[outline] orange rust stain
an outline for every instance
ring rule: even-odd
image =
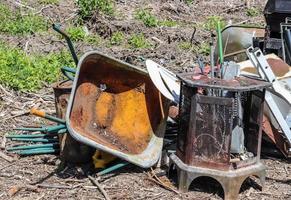
[[[146,102],[144,94],[135,90],[129,90],[131,91],[121,93],[115,97],[116,101],[114,117],[112,123],[111,129],[113,133],[114,133],[122,140],[132,145],[138,144],[144,147],[149,139],[151,135],[151,125],[149,117],[147,110]]]
[[[100,95],[100,96],[96,102],[96,120],[98,124],[99,125],[103,127],[104,127],[108,126],[107,121],[109,120],[110,114],[111,113],[109,113],[111,109],[109,108],[112,106],[113,102],[114,99],[112,94],[106,92],[102,92]]]

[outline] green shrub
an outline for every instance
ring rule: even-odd
[[[40,16],[29,13],[26,15],[21,15],[20,11],[18,10],[14,12],[13,12],[6,6],[2,4],[0,4],[0,32],[15,35],[23,35],[32,34],[38,32],[46,31],[48,28],[47,22],[41,17]]]
[[[85,42],[92,45],[99,45],[100,44],[102,39],[101,38],[99,35],[89,35],[85,37],[84,42]]]
[[[60,74],[60,67],[65,66],[74,66],[74,63],[72,62],[71,55],[67,52],[51,53],[47,55],[33,55],[29,56],[22,50],[16,48],[12,48],[0,42],[0,84],[5,85],[12,88],[16,90],[25,91],[34,91],[42,87],[44,82],[48,83],[52,83],[56,81]]]
[[[97,10],[107,15],[113,15],[114,13],[114,4],[112,0],[77,0],[77,2],[79,9],[80,14],[82,18],[87,18],[91,16],[92,16],[93,12]]]
[[[133,34],[130,38],[128,42],[132,48],[149,48],[151,45],[150,44],[144,36],[143,34]]]
[[[85,31],[84,31],[83,27],[79,26],[71,26],[69,27],[68,27],[66,31],[67,31],[68,34],[72,41],[83,41],[85,39],[86,35]]]
[[[222,17],[218,16],[209,16],[206,21],[203,25],[204,29],[209,31],[216,30],[217,24],[219,22],[220,22],[221,28],[222,29],[226,26],[226,22],[225,21]]]
[[[145,26],[150,27],[157,27],[158,25],[158,19],[148,11],[143,9],[139,9],[136,13],[135,15],[136,19],[141,20],[144,24]]]
[[[124,34],[122,32],[118,31],[116,32],[114,32],[111,37],[110,42],[112,45],[121,45],[124,40]]]

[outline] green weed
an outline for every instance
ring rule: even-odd
[[[8,7],[2,4],[0,6],[0,32],[15,35],[23,35],[32,34],[38,32],[46,31],[48,29],[48,25],[44,18],[40,17],[40,16],[29,13],[25,15],[21,15],[20,11],[19,10],[15,11],[12,12]]]
[[[112,45],[121,45],[124,40],[124,34],[122,32],[118,31],[116,32],[114,32],[111,37],[110,42]]]
[[[180,42],[178,45],[179,48],[183,50],[187,50],[191,49],[192,45],[190,42],[188,42],[182,41],[184,42]]]
[[[85,39],[86,35],[86,34],[82,26],[71,26],[69,27],[68,27],[66,31],[67,31],[68,34],[72,41],[83,41]]]
[[[85,37],[84,42],[85,42],[92,45],[99,45],[100,44],[102,39],[101,38],[99,35],[89,35]]]
[[[203,25],[204,29],[210,31],[216,30],[217,24],[219,22],[220,22],[221,28],[222,29],[226,26],[226,22],[225,21],[222,17],[218,16],[209,16],[206,21]]]
[[[198,53],[201,54],[205,55],[206,56],[210,54],[210,46],[207,42],[203,42],[199,45],[198,49]]]
[[[136,14],[136,19],[141,20],[144,24],[145,26],[150,27],[157,27],[158,25],[158,19],[148,11],[143,9],[139,9],[136,13],[135,16]]]
[[[59,1],[61,0],[38,0],[39,3],[49,5],[49,4],[53,4],[54,5],[59,4]]]
[[[191,4],[192,4],[194,0],[185,0],[186,4],[190,5]]]
[[[179,25],[178,24],[176,21],[172,20],[161,20],[163,21],[159,21],[158,24],[159,26],[172,27]]]
[[[248,8],[246,11],[246,15],[250,17],[255,17],[260,15],[260,12],[258,8],[250,7],[252,8]]]
[[[128,42],[132,48],[137,48],[135,49],[142,48],[149,48],[151,45],[144,36],[143,34],[133,34],[130,38]]]
[[[0,42],[0,84],[7,86],[16,90],[25,91],[34,91],[41,88],[44,82],[48,83],[52,83],[56,81],[60,74],[60,66],[74,66],[73,61],[72,63],[71,55],[67,52],[52,53],[47,55],[27,55],[22,49],[12,48]]]
[[[81,16],[83,19],[92,16],[93,12],[97,10],[98,10],[104,14],[109,15],[113,15],[114,13],[114,4],[112,0],[77,0],[77,3],[79,7],[79,11]]]

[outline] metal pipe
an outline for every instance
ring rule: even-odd
[[[35,155],[44,154],[53,153],[57,153],[61,150],[58,149],[48,148],[42,148],[44,149],[39,149],[31,150],[33,149],[27,150],[25,150],[17,152],[16,153],[20,155]]]
[[[101,176],[116,170],[121,168],[129,164],[130,163],[120,163],[118,164],[117,164],[108,168],[105,169],[97,173],[97,176]]]
[[[57,32],[61,34],[65,39],[67,43],[72,56],[74,61],[77,67],[78,63],[78,58],[74,48],[74,46],[69,36],[65,32],[61,30],[60,25],[61,24],[53,24],[53,29]]]
[[[65,120],[46,114],[44,111],[39,110],[35,108],[33,108],[30,110],[30,114],[35,115],[39,117],[41,117],[58,123],[64,124],[66,123]]]
[[[57,142],[60,140],[53,138],[49,139],[41,138],[11,138],[12,141],[16,141],[31,142],[41,142],[48,143],[53,142]]]
[[[25,135],[21,134],[23,135],[12,134],[11,135],[7,135],[6,138],[38,138],[48,136],[50,135],[44,134],[35,134]]]
[[[5,150],[9,151],[22,150],[32,149],[47,148],[57,148],[59,147],[59,143],[51,143],[49,144],[40,144],[32,145],[22,146],[10,147]]]
[[[37,131],[51,133],[61,130],[66,128],[66,125],[65,124],[61,124],[59,125],[54,126],[50,126],[39,128],[28,128],[24,127],[16,128],[13,130],[29,131]]]
[[[214,40],[213,36],[211,36],[210,49],[210,59],[211,73],[211,78],[214,78],[214,47],[213,43],[214,45]]]
[[[69,67],[65,67],[67,66],[61,68],[61,73],[62,71],[63,75],[67,77],[68,79],[73,81],[74,80],[74,76],[70,74],[75,74],[76,73],[76,69]]]

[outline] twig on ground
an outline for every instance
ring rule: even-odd
[[[9,162],[13,162],[14,160],[14,158],[5,154],[4,153],[0,151],[0,157]]]
[[[167,185],[158,177],[156,175],[152,168],[151,169],[152,173],[150,174],[149,172],[148,175],[149,180],[150,180],[164,187],[164,188],[169,190],[177,194],[179,194],[179,192],[173,188],[168,186],[169,185]]]
[[[106,192],[98,181],[99,180],[95,180],[92,176],[88,175],[88,177],[94,185],[96,185],[105,198],[106,200],[110,200],[110,198]]]
[[[8,134],[4,134],[3,138],[2,136],[2,140],[1,144],[0,149],[5,149],[7,140],[6,135]]]
[[[37,187],[46,188],[62,189],[73,189],[73,187],[71,186],[61,185],[57,185],[43,184],[37,184]]]

